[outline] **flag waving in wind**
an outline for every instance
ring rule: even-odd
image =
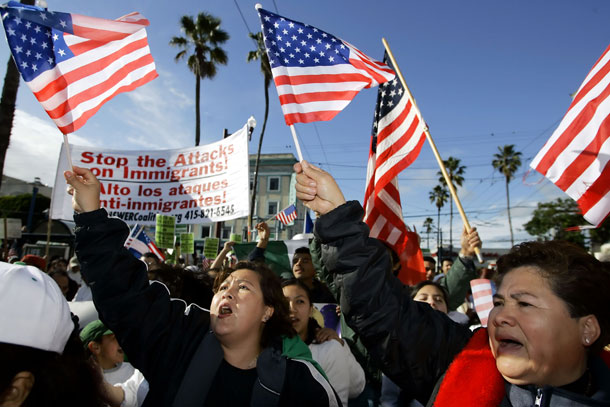
[[[352,45],[317,28],[289,19],[259,8],[259,12],[266,49],[283,112],[287,125],[330,120],[346,107],[360,90],[378,85],[394,78],[395,74],[388,66],[367,56]]]
[[[386,242],[399,256],[402,268],[399,277],[405,284],[414,284],[425,278],[423,259],[416,234],[408,230],[404,222],[397,179],[398,174],[412,163],[418,156],[425,140],[424,123],[408,94],[398,79],[394,79],[379,86],[371,139],[364,200],[365,220],[370,229],[370,236]],[[383,61],[392,66],[386,55]]]
[[[296,208],[294,204],[292,204],[280,212],[275,216],[275,218],[285,225],[288,225],[294,221],[297,217],[297,213]]]
[[[139,13],[132,13],[116,20],[108,20],[61,12],[53,12],[11,1],[0,9],[8,43],[17,66],[23,78],[48,114],[64,134],[74,132],[84,125],[99,109],[103,104],[119,93],[133,90],[158,76],[148,45],[145,27],[150,23]]]
[[[610,49],[609,46],[593,67],[577,92],[566,114],[558,127],[530,165],[560,188],[577,202],[585,219],[593,225],[599,226],[610,212]]]

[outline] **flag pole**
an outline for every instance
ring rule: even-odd
[[[296,130],[293,124],[292,125],[291,123],[290,128],[297,152],[298,156],[299,162],[303,161],[303,158],[296,132]]]
[[[63,134],[64,144],[66,151],[66,155],[68,162],[70,170],[73,171],[73,164],[72,162],[70,148],[69,149],[67,134]]]
[[[427,125],[424,121],[424,132],[433,152],[452,197],[460,214],[467,232],[470,233],[472,229],[467,218],[456,191],[450,179],[441,157],[438,151],[430,133]],[[405,90],[413,103],[413,107],[419,115],[421,117],[423,117],[403,76],[385,38],[381,38],[385,48],[397,74]],[[480,248],[476,247],[475,252],[480,263],[483,263],[483,258],[481,254]]]

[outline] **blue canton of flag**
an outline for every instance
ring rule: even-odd
[[[153,59],[149,50],[145,28],[150,22],[137,12],[131,13],[116,20],[110,20],[69,13],[49,11],[12,1],[0,7],[0,12],[11,52],[22,77],[37,99],[62,133],[67,134],[79,129],[96,113],[103,104],[119,93],[130,91],[148,82],[157,76]]]
[[[21,7],[2,10],[2,17],[9,45],[18,68],[25,81],[29,81],[46,71],[54,68],[57,64],[74,56],[64,40],[63,32],[51,27],[62,27],[64,32],[72,33],[72,20],[69,13],[51,12],[18,4]],[[8,4],[15,6],[14,1]]]
[[[277,15],[261,8],[259,12],[266,49],[286,123],[290,125],[296,123],[330,120],[350,102],[361,89],[378,85],[394,78],[394,72],[385,64],[368,57],[352,45],[318,28]]]
[[[326,66],[342,64],[349,64],[349,49],[337,37],[309,25],[288,19],[261,9],[262,25],[264,32],[265,44],[268,51],[269,60],[272,67],[280,65],[287,66]]]
[[[124,245],[136,258],[140,259],[145,253],[150,252],[154,253],[161,261],[165,260],[165,257],[161,251],[157,247],[154,243],[148,236],[143,229],[141,225],[136,224],[132,230]]]

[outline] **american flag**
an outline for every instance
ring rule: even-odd
[[[15,2],[10,2],[0,10],[9,46],[21,75],[45,110],[64,134],[74,132],[84,125],[88,119],[94,115],[104,103],[119,93],[133,90],[158,76],[148,45],[145,27],[150,23],[140,14],[132,13],[114,21],[60,12],[53,12]]]
[[[352,45],[317,28],[278,15],[263,9],[258,9],[265,43],[273,75],[286,123],[290,124],[330,120],[346,107],[360,90],[378,85],[394,78],[394,72],[384,64],[365,55]]]
[[[367,172],[365,195],[364,199],[365,221],[371,230],[370,236],[387,242],[401,256],[408,244],[407,228],[403,220],[401,203],[397,179],[398,174],[412,163],[419,154],[425,139],[424,129],[425,124],[398,78],[380,85],[375,111]],[[404,276],[403,281],[418,281],[423,270],[415,270],[413,276]],[[393,69],[386,55],[384,61]]]
[[[288,225],[294,221],[297,217],[297,213],[296,208],[294,204],[292,204],[280,212],[275,216],[275,219],[279,220],[281,222],[285,225]]]
[[[586,220],[594,225],[599,226],[607,216],[610,210],[610,97],[610,47],[608,47],[589,73],[577,92],[566,114],[558,127],[530,165],[550,180],[577,202]]]
[[[161,261],[165,260],[165,257],[152,240],[148,236],[143,229],[141,225],[136,224],[124,244],[124,247],[128,249],[136,257],[140,259],[145,253],[150,252],[154,253]]]

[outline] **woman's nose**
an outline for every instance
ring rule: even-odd
[[[495,326],[510,325],[512,326],[514,324],[515,320],[513,313],[510,308],[505,305],[493,307],[490,313],[489,318]]]

